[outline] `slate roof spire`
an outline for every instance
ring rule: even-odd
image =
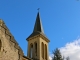
[[[41,20],[40,17],[39,11],[36,18],[36,20],[34,28],[33,33],[38,32],[44,33]]]
[[[36,21],[34,27],[34,29],[32,33],[27,39],[28,41],[29,39],[30,38],[40,34],[41,35],[43,36],[49,41],[45,35],[43,29],[41,21],[39,11],[37,14]]]

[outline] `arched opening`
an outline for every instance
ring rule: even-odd
[[[35,43],[35,54],[37,57],[37,43],[35,41],[34,45]]]
[[[47,60],[47,45],[45,43],[45,60]]]
[[[30,58],[34,57],[33,56],[33,44],[30,44]]]
[[[0,50],[1,52],[2,43],[0,39]]]
[[[44,43],[43,42],[41,43],[42,47],[41,45],[42,49],[41,48],[42,51],[42,57],[44,60]]]

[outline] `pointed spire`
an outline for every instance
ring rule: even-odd
[[[39,11],[37,14],[36,21],[34,27],[34,29],[32,33],[27,39],[28,40],[30,38],[39,34],[43,34],[41,35],[45,36],[42,25],[40,18]]]
[[[40,18],[39,11],[36,18],[35,26],[34,27],[33,34],[35,32],[39,32],[44,33],[42,25]]]
[[[40,18],[39,11],[36,18],[35,26],[34,24],[34,29],[32,33],[26,40],[29,40],[29,38],[33,37],[40,34],[41,35],[45,38],[46,38],[48,42],[49,42],[48,38],[45,36],[42,25]]]

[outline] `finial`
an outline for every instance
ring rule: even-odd
[[[39,13],[40,8],[36,9],[38,10]]]

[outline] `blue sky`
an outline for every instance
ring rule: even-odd
[[[0,0],[0,18],[4,20],[5,23],[9,29],[11,33],[12,33],[16,40],[19,44],[23,50],[26,56],[27,52],[27,45],[28,47],[27,43],[28,43],[26,40],[27,37],[32,33],[34,26],[36,18],[37,12],[38,12],[37,9],[40,8],[40,15],[42,22],[44,30],[44,31],[46,35],[49,39],[50,40],[49,47],[49,52],[52,52],[55,48],[59,47],[58,48],[65,46],[66,43],[71,42],[78,38],[79,38],[80,34],[80,1],[74,0]]]

